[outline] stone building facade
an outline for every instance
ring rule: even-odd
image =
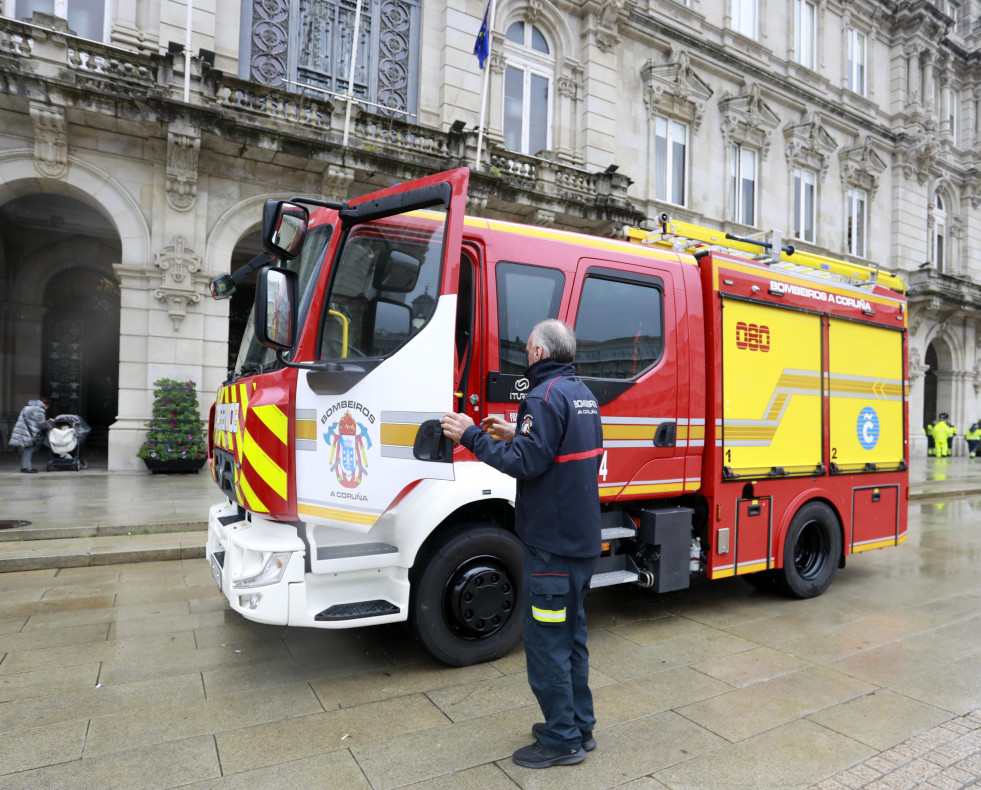
[[[925,416],[948,411],[961,431],[981,416],[981,6],[980,0],[611,0],[495,0],[486,70],[480,69],[472,48],[487,7],[484,0],[367,0],[355,35],[354,0],[209,0],[203,2],[109,0],[0,0],[0,427],[5,433],[24,401],[44,391],[56,396],[56,410],[82,413],[108,448],[110,469],[135,468],[157,378],[198,381],[204,413],[225,372],[249,299],[216,302],[207,297],[207,282],[255,255],[261,207],[266,198],[305,194],[345,200],[391,183],[463,165],[472,167],[471,213],[609,235],[661,213],[745,235],[774,228],[798,248],[902,273],[910,283],[910,415],[916,455],[926,447],[918,433]],[[357,42],[351,103],[347,99],[353,40]],[[485,134],[477,134],[486,77]]]

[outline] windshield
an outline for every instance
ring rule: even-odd
[[[326,224],[311,229],[306,236],[301,253],[298,257],[289,261],[279,263],[280,266],[297,272],[299,278],[298,291],[301,295],[297,326],[302,326],[313,295],[313,285],[317,282],[318,276],[333,229],[333,225]],[[263,371],[280,367],[275,350],[261,346],[255,338],[254,329],[254,310],[249,316],[236,364],[236,372],[243,373],[247,364],[251,367],[260,366]]]
[[[383,357],[395,352],[426,325],[435,311],[439,291],[445,216],[430,212],[415,212],[389,217],[358,225],[352,229],[334,272],[323,325],[320,347],[320,360],[350,357]]]

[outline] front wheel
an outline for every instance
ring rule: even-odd
[[[796,513],[789,526],[785,542],[781,583],[787,593],[796,598],[811,598],[822,594],[831,583],[836,573],[842,550],[842,538],[838,520],[833,510],[826,504],[817,501],[807,503]]]
[[[437,538],[437,542],[418,560],[412,575],[411,619],[415,633],[422,644],[436,659],[453,666],[463,666],[493,660],[504,656],[516,646],[521,636],[521,579],[525,548],[513,534],[499,527],[479,522],[458,525]]]

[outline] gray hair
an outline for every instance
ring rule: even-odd
[[[576,341],[573,329],[567,324],[557,319],[547,319],[534,326],[531,333],[533,344],[542,346],[547,357],[562,362],[572,362],[575,356],[576,348]]]

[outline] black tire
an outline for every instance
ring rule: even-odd
[[[822,594],[832,582],[838,567],[842,550],[842,537],[838,520],[833,510],[826,504],[817,501],[805,504],[795,515],[788,529],[783,556],[784,565],[780,579],[782,587],[787,594],[797,598],[811,598]]]
[[[522,626],[521,587],[524,547],[516,536],[502,528],[478,521],[458,525],[443,533],[417,562],[412,574],[411,622],[417,637],[424,647],[437,659],[452,666],[464,666],[497,659],[509,653],[520,641]]]

